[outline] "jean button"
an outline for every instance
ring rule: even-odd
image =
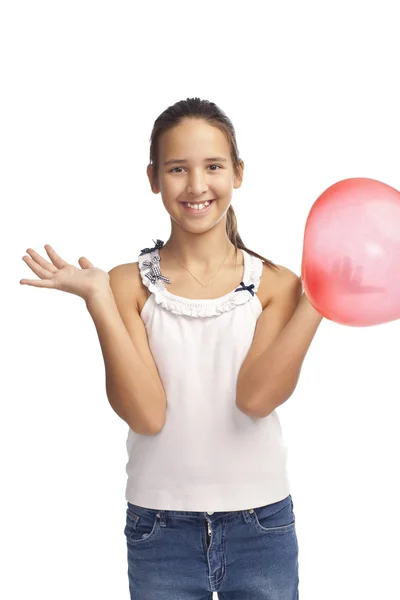
[[[207,512],[208,515],[210,515],[214,514],[214,512]]]

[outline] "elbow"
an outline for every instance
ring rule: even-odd
[[[241,400],[240,398],[237,398],[236,403],[237,408],[243,413],[250,417],[255,418],[265,418],[273,411],[269,409],[269,403],[265,397],[262,400],[262,402],[258,399],[247,396],[245,400]]]
[[[165,419],[160,422],[156,423],[154,423],[152,428],[150,428],[149,433],[149,435],[156,435],[160,433],[164,427],[165,423]]]
[[[242,412],[248,416],[252,418],[257,418],[259,419],[264,418],[270,415],[272,411],[268,409],[264,406],[263,408],[259,408],[255,406],[253,406],[245,405],[245,406],[237,404],[237,408]]]
[[[265,418],[273,411],[269,409],[270,403],[265,393],[263,395],[261,399],[259,389],[257,392],[249,390],[249,386],[244,385],[238,380],[236,391],[236,406],[241,412],[250,417],[255,418]]]
[[[243,376],[238,378],[236,389],[236,407],[243,413],[252,418],[266,418],[272,411],[270,393],[266,393],[264,388],[263,390],[254,388],[249,382],[244,380]]]
[[[156,407],[153,406],[151,411],[144,412],[139,410],[134,411],[130,410],[129,413],[128,418],[125,419],[131,430],[140,435],[158,435],[162,430],[166,422],[166,408],[163,404],[161,408],[157,403]]]
[[[157,435],[162,431],[166,422],[166,399],[164,394],[163,396],[154,400],[154,402],[148,402],[146,414],[142,412],[140,416],[137,413],[136,420],[140,421],[140,425],[136,424],[135,430],[130,423],[131,429],[137,433],[143,435]]]
[[[236,403],[237,407],[245,414],[251,417],[260,419],[268,417],[274,410],[286,402],[292,395],[295,388],[292,389],[292,390],[283,394],[283,393],[271,395],[264,394],[248,398],[245,402],[241,401]]]
[[[152,417],[149,417],[144,433],[146,435],[156,435],[160,433],[164,427],[166,420],[166,407],[163,406],[163,410],[153,411]]]
[[[128,422],[129,427],[135,433],[139,435],[146,435],[151,436],[159,434],[162,430],[165,424],[165,421],[161,423],[162,424],[153,422],[151,425],[147,424],[139,424],[137,421],[133,423]]]

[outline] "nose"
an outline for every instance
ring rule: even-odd
[[[197,172],[193,172],[189,180],[187,188],[187,192],[196,195],[194,196],[199,196],[209,188],[205,180],[204,174],[201,174]]]

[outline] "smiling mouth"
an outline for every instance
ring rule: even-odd
[[[204,201],[200,203],[194,203],[182,202],[183,207],[185,211],[191,214],[196,215],[200,215],[209,211],[211,206],[215,200],[214,199],[212,200]],[[194,207],[197,205],[197,208]],[[188,205],[191,204],[191,206]]]
[[[205,204],[206,202],[210,202],[209,203],[215,200],[216,199],[207,199],[209,200],[204,200],[196,202],[180,202],[183,204],[193,204],[191,205],[197,204],[197,205],[201,204]]]
[[[199,202],[181,202],[182,205],[183,203],[186,207],[187,206],[191,205],[192,207],[197,205],[198,206],[207,206],[216,200],[214,199],[210,199],[212,200],[208,200]]]

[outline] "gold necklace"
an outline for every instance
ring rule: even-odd
[[[191,276],[203,287],[208,287],[208,286],[218,273],[223,264],[226,260],[228,256],[230,249],[230,245],[229,245],[227,254],[226,255],[223,261],[215,274],[209,281],[206,285],[204,285],[183,265],[180,262],[171,251],[172,255],[175,259],[184,269],[188,271]]]

